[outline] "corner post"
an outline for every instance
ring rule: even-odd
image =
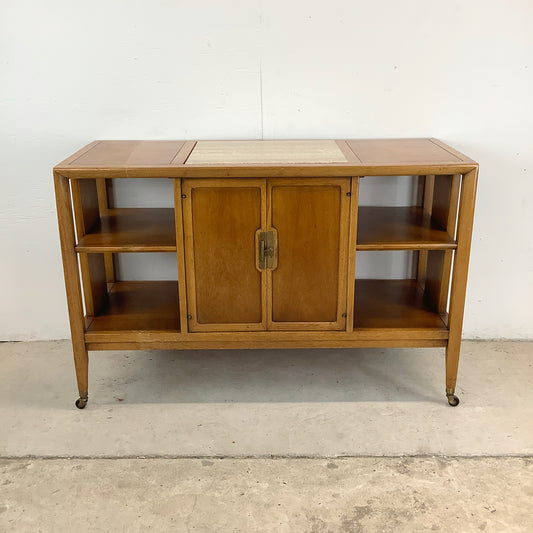
[[[69,180],[54,170],[54,181],[61,248],[70,326],[75,367],[80,398],[76,403],[77,407],[82,408],[86,406],[88,395],[88,354],[85,342],[84,314],[77,256],[75,250],[75,234]]]
[[[477,167],[463,175],[458,219],[457,240],[457,248],[455,254],[451,290],[449,318],[448,322],[449,330],[449,337],[446,352],[446,394],[451,405],[458,404],[458,399],[454,395],[457,378],[463,322],[469,260],[470,254],[478,171]]]

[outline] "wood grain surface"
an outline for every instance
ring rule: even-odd
[[[182,190],[186,197],[184,203],[185,254],[186,261],[188,305],[190,315],[189,326],[191,331],[222,330],[265,329],[263,285],[264,275],[256,269],[255,235],[257,230],[264,226],[265,206],[265,180],[243,180],[232,183],[216,180],[189,181],[185,179]]]
[[[467,172],[476,167],[477,163],[438,139],[420,139],[278,140],[210,141],[94,141],[54,167],[62,176],[70,178],[135,178],[179,177],[198,178],[236,177],[311,177],[344,176],[453,174]]]
[[[100,222],[79,239],[76,250],[82,252],[169,252],[176,251],[175,216],[173,208],[117,208],[108,210],[106,215],[102,216]]]
[[[337,178],[323,179],[283,179],[267,180],[268,216],[268,225],[278,232],[278,268],[268,272],[270,305],[269,316],[269,329],[345,329],[344,316],[346,309],[346,281],[348,246],[349,200],[350,180]]]
[[[88,392],[88,349],[165,349],[438,346],[446,347],[446,388],[453,391],[457,377],[478,168],[477,163],[439,139],[411,139],[220,141],[94,141],[54,167],[57,208],[76,372],[81,396]],[[108,191],[112,178],[170,178],[174,180],[174,208],[113,208]],[[419,175],[418,205],[410,207],[359,207],[358,185],[363,176]],[[116,281],[113,253],[169,251],[178,254],[178,281]],[[356,250],[415,250],[419,257],[416,280],[355,279]],[[275,232],[272,246],[275,261],[258,267],[263,232]],[[450,314],[446,315],[450,283]]]
[[[449,235],[435,220],[420,207],[369,207],[365,206],[359,208],[357,250],[409,250],[432,249],[453,249],[457,247],[454,237]]]

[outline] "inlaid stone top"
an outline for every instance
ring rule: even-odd
[[[257,165],[298,164],[347,163],[347,159],[334,140],[252,140],[248,141],[198,141],[185,164],[214,165],[223,165],[246,164]]]

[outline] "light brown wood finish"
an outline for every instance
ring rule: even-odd
[[[355,290],[355,306],[354,329],[378,329],[427,328],[441,330],[447,329],[438,313],[432,312],[424,303],[423,294],[416,280],[391,280],[357,279]]]
[[[456,245],[454,238],[449,236],[446,230],[441,229],[429,215],[420,207],[365,207],[359,207],[357,246],[357,250],[399,250],[442,249],[454,249]]]
[[[125,166],[123,167],[133,166],[170,165],[184,144],[184,141],[132,141],[112,140],[110,141],[101,141],[75,159],[69,164],[84,167],[90,167],[95,166],[102,167]]]
[[[422,209],[427,216],[431,216],[433,198],[434,182],[434,175],[428,175],[423,177]],[[424,287],[426,276],[428,254],[427,250],[422,249],[418,253],[417,278],[422,288]]]
[[[136,331],[179,331],[180,315],[179,310],[178,285],[177,281],[121,281],[113,284],[109,292],[109,303],[103,311],[93,318],[87,330],[88,332],[109,331],[120,331],[125,330],[130,333]]]
[[[69,181],[58,173],[54,171],[54,180],[60,238],[68,308],[74,359],[79,393],[81,397],[86,397],[88,392],[88,354],[84,340],[84,331],[85,325],[80,281],[76,253],[74,248],[75,244],[75,235]]]
[[[470,171],[475,166],[470,163],[460,163],[456,165],[408,163],[394,166],[385,164],[362,165],[351,163],[343,164],[319,165],[305,165],[301,164],[269,166],[249,165],[236,165],[229,167],[211,165],[207,166],[193,165],[181,167],[172,172],[162,168],[154,171],[154,177],[166,177],[170,173],[172,177],[195,178],[241,178],[304,177],[308,178],[339,177],[358,175],[363,177],[378,176],[420,175],[427,174],[462,173]],[[128,169],[128,177],[146,177],[151,169]],[[122,170],[116,169],[117,177],[125,177]],[[89,178],[93,171],[84,170],[82,174]],[[98,169],[94,169],[94,173],[99,174]],[[65,172],[70,173],[69,169]]]
[[[246,180],[215,180],[183,181],[182,190],[185,197],[183,202],[188,311],[191,317],[188,322],[190,331],[261,330],[266,328],[265,299],[265,274],[256,269],[255,233],[258,229],[265,228],[266,217],[265,180],[250,179]]]
[[[352,332],[354,323],[354,294],[355,284],[356,262],[356,251],[358,224],[359,183],[359,177],[353,177],[351,180],[350,205],[349,230],[348,256],[347,283],[346,332]]]
[[[263,341],[234,341],[228,340],[223,342],[207,341],[152,342],[122,342],[88,343],[88,349],[101,351],[110,350],[204,350],[225,349],[229,350],[250,349],[295,349],[318,348],[395,348],[418,347],[446,347],[447,340],[417,339],[410,337],[398,340],[392,339],[368,340],[348,340],[336,341],[332,340],[312,341],[275,341],[271,340]]]
[[[102,141],[97,140],[92,142],[81,148],[61,162],[54,168],[54,171],[57,171],[58,168],[64,168],[66,169],[71,166],[73,162],[77,160],[80,156],[93,149],[97,145],[101,143]]]
[[[267,179],[268,216],[267,220],[268,228],[274,228],[278,233],[277,268],[267,272],[268,316],[268,330],[285,329],[344,329],[346,322],[346,289],[350,179],[335,178],[322,179]]]
[[[74,211],[76,222],[76,228],[78,235],[78,239],[91,230],[99,222],[99,205],[97,188],[95,180],[72,180],[72,195]]]
[[[227,341],[240,341],[247,343],[258,340],[262,342],[295,341],[313,342],[330,341],[338,342],[349,341],[374,341],[378,343],[384,340],[406,340],[410,339],[425,340],[447,340],[450,332],[444,327],[394,327],[357,329],[352,332],[330,330],[300,331],[243,331],[233,332],[225,331],[181,333],[177,331],[150,331],[146,330],[126,331],[87,331],[85,338],[86,342],[178,342],[185,341],[191,343],[196,342],[215,341],[220,343],[220,349]]]
[[[339,148],[342,152],[348,163],[357,164],[361,164],[360,160],[348,144],[346,140],[337,140],[336,142]]]
[[[456,382],[478,164],[436,139],[398,140],[344,140],[320,142],[321,147],[334,145],[339,162],[311,163],[325,158],[325,151],[302,163],[301,153],[290,157],[290,142],[269,143],[278,150],[277,163],[257,157],[266,152],[254,141],[256,155],[232,163],[193,164],[197,142],[104,141],[92,143],[56,167],[55,178],[60,231],[75,360],[80,395],[87,394],[87,349],[172,349],[447,346],[446,381],[448,400]],[[154,250],[154,227],[161,216],[147,217],[143,237],[125,243],[125,233],[99,223],[114,210],[105,194],[112,177],[174,178],[175,208],[163,232],[178,257],[178,282],[116,282],[111,286],[109,303],[97,295],[106,294],[103,263],[107,263],[107,281],[114,281],[113,252]],[[358,179],[347,176],[402,175],[424,175],[424,195],[418,202],[419,210],[389,211],[383,216],[372,209],[358,211]],[[357,245],[364,249],[414,249],[419,255],[418,278],[426,293],[416,280],[354,280]],[[255,232],[268,230],[267,208],[272,226],[278,225],[279,271],[257,270]],[[68,179],[74,178],[72,189],[79,243],[78,254],[84,281],[88,315],[84,320]],[[322,256],[310,253],[310,243],[298,238],[311,225],[316,239],[327,242]],[[338,207],[330,193],[336,181],[344,183],[345,203]],[[445,313],[450,266],[456,246],[449,320]],[[317,278],[322,277],[325,292],[310,292],[309,300],[299,299],[303,288],[315,287]],[[337,281],[336,323],[343,329],[331,329],[333,312],[334,277]],[[463,185],[456,245],[454,239],[460,179]],[[340,245],[331,247],[332,218],[337,220]],[[276,291],[276,272],[285,276],[285,287]],[[333,269],[330,255],[337,255],[338,275],[327,276]],[[316,189],[327,193],[319,201],[311,195]],[[203,308],[208,315],[210,322],[197,321]],[[111,236],[111,248],[99,248]],[[285,257],[294,263],[285,273]],[[194,206],[195,191],[200,191],[198,206]],[[86,238],[97,240],[84,249]],[[248,281],[259,277],[251,291]],[[297,216],[302,201],[307,207]],[[343,310],[350,322],[344,326]]]
[[[447,231],[449,235],[453,238],[455,234],[461,175],[440,175],[434,177],[434,187],[431,212],[432,217],[439,226]]]
[[[111,207],[108,196],[108,184],[106,178],[96,178],[96,183],[97,195],[99,212],[100,216],[107,214],[107,210]]]
[[[435,176],[431,212],[432,218],[451,238],[455,238],[461,175]],[[428,257],[425,280],[426,301],[431,303],[432,308],[444,316],[447,310],[448,297],[453,256],[453,250],[447,250],[442,253],[430,252]]]
[[[175,217],[174,208],[118,208],[108,210],[106,215],[102,216],[99,223],[79,239],[76,250],[82,252],[176,252]]]
[[[100,218],[108,215],[108,211],[112,206],[109,197],[109,192],[111,185],[111,180],[107,180],[104,178],[98,178],[96,181],[98,200]],[[104,258],[106,277],[106,282],[111,283],[116,281],[115,271],[114,256],[112,252],[104,252]]]
[[[83,292],[86,314],[93,317],[107,301],[107,292],[105,271],[105,265],[101,256],[90,257],[86,254],[79,254],[79,261],[82,280]],[[79,240],[88,231],[99,223],[99,200],[95,180],[72,180],[71,189],[74,213],[76,232]]]
[[[185,178],[193,179],[238,178],[306,177],[345,177],[357,175],[362,176],[386,176],[465,173],[475,168],[475,164],[465,162],[454,165],[406,163],[394,165],[380,164],[365,165],[353,163],[345,163],[322,165],[318,164],[254,165],[234,165],[230,167],[213,165],[150,166],[113,167],[104,169],[96,166],[92,167],[54,167],[57,171],[69,178],[83,179],[108,178]]]
[[[79,151],[78,156],[69,158],[55,167],[65,177],[83,178],[170,177],[206,178],[229,177],[241,178],[266,177],[299,177],[413,175],[464,173],[473,169],[477,163],[436,139],[374,139],[370,140],[359,140],[335,141],[339,156],[335,155],[338,162],[313,163],[310,159],[307,163],[300,163],[297,158],[290,162],[281,164],[263,163],[259,160],[245,163],[196,165],[187,164],[186,156],[190,153],[189,160],[194,161],[194,153],[199,143],[186,144],[181,141],[98,141]],[[293,141],[275,141],[283,152],[287,151]],[[353,153],[353,158],[345,155],[347,145]],[[178,155],[173,157],[172,152],[175,148]],[[157,142],[167,143],[158,148]],[[318,157],[322,162],[325,157]]]
[[[183,223],[182,196],[182,184],[180,179],[174,179],[175,226],[177,254],[178,283],[179,289],[180,326],[183,333],[188,332],[187,290],[186,277],[185,254],[184,232]]]
[[[80,268],[82,276],[83,293],[84,297],[86,312],[87,316],[95,316],[107,303],[108,298],[105,265],[103,254],[91,254],[79,253]]]
[[[448,323],[450,332],[446,354],[446,389],[455,390],[458,368],[466,291],[469,260],[474,217],[474,212],[478,170],[477,168],[463,175],[460,198],[457,233],[457,240],[458,246],[455,254],[450,299],[450,309]]]
[[[381,164],[396,165],[400,162],[404,164],[455,164],[462,161],[472,161],[457,152],[448,149],[444,143],[438,143],[433,139],[392,139],[388,140],[378,139],[358,139],[345,141],[363,164]]]
[[[196,144],[196,141],[185,141],[182,146],[176,155],[172,160],[170,164],[171,165],[181,166],[185,163]]]
[[[434,138],[428,139],[433,143],[439,146],[448,152],[454,155],[463,161],[472,163],[477,166],[477,163],[470,158],[465,155],[451,146],[438,139]]]
[[[451,278],[454,252],[448,250],[445,252],[443,260],[443,275],[441,279],[439,291],[438,309],[442,316],[447,313],[448,301]],[[453,175],[449,199],[449,206],[448,215],[446,223],[447,230],[449,235],[456,236],[460,189],[462,177],[460,174]],[[446,316],[446,324],[447,322],[447,314]]]
[[[115,254],[111,252],[105,252],[104,255],[104,262],[105,266],[106,278],[107,283],[112,283],[117,281],[115,262]]]

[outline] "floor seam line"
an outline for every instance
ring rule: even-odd
[[[533,458],[533,454],[508,454],[458,455],[424,454],[412,455],[160,455],[140,454],[138,455],[126,455],[122,456],[108,455],[26,455],[22,456],[4,455],[0,455],[0,460],[57,460],[61,459],[66,460],[125,460],[138,459],[142,460],[149,459],[181,459],[186,460],[195,459],[199,460],[206,459],[212,460],[233,459],[268,459],[272,460],[293,459],[311,459],[330,460],[353,459],[457,459],[464,459],[468,460],[483,459],[526,459]]]

